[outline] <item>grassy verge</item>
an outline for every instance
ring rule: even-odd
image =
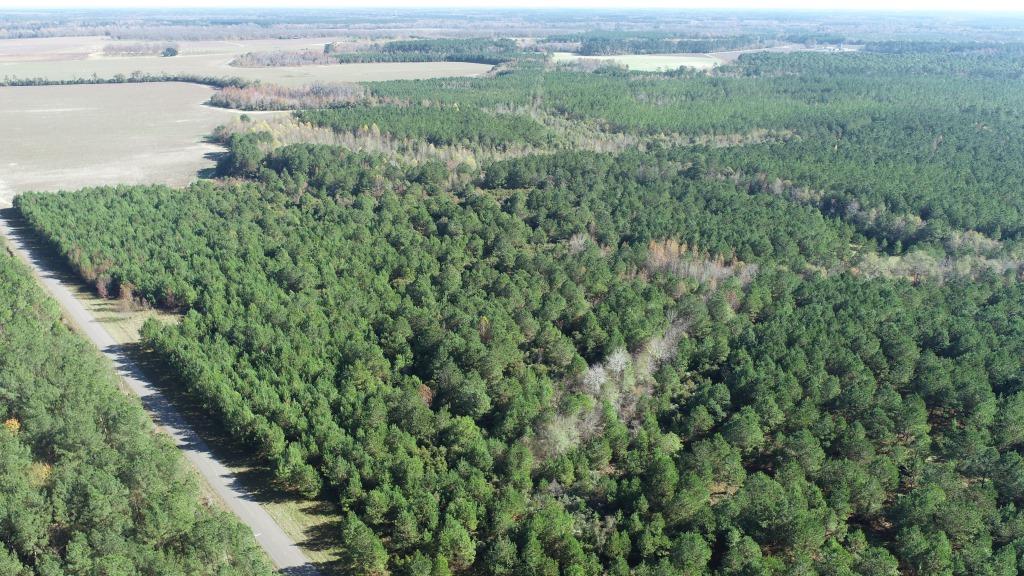
[[[161,360],[155,352],[143,348],[139,343],[141,325],[151,316],[166,322],[178,322],[178,315],[157,310],[126,306],[123,302],[102,298],[76,275],[50,244],[38,238],[13,209],[6,209],[5,214],[15,234],[27,240],[26,245],[39,264],[71,290],[76,299],[100,321],[114,340],[127,348],[126,354],[175,406],[218,458],[227,466],[290,537],[303,548],[311,560],[326,574],[337,573],[332,568],[338,555],[337,536],[340,532],[341,515],[332,504],[324,500],[307,500],[276,488],[273,482],[273,471],[253,458],[252,454],[223,433],[209,417],[201,405],[193,400],[179,384],[170,377]],[[227,509],[200,475],[204,501],[211,505]],[[123,385],[122,392],[131,393]]]
[[[273,481],[273,470],[255,458],[247,448],[239,445],[210,419],[206,411],[177,382],[170,378],[161,358],[153,351],[139,346],[137,341],[125,343],[132,348],[129,354],[143,372],[177,408],[218,459],[222,461],[291,538],[302,547],[312,561],[326,574],[335,573],[330,569],[338,556],[337,537],[340,533],[342,516],[336,507],[326,500],[308,500],[276,487]],[[125,331],[135,321],[124,320]]]

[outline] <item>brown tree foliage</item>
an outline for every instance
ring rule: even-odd
[[[300,87],[288,87],[258,84],[245,87],[227,87],[214,94],[209,101],[210,105],[221,107],[253,111],[284,110],[306,108],[319,108],[336,106],[358,102],[365,97],[365,89],[357,84],[336,83],[322,84],[318,83]]]

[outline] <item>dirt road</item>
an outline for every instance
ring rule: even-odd
[[[229,510],[253,530],[256,539],[282,574],[293,576],[320,576],[318,572],[298,546],[293,542],[224,464],[215,458],[206,444],[190,427],[178,411],[157,388],[143,376],[136,365],[126,356],[124,348],[111,337],[103,326],[75,297],[58,275],[39,255],[32,252],[26,230],[18,223],[14,210],[6,207],[10,204],[0,198],[0,232],[6,239],[10,248],[32,268],[49,295],[59,303],[67,320],[71,323],[111,360],[126,384],[139,398],[159,429],[168,434]]]

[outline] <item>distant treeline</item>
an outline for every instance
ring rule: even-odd
[[[24,86],[104,84],[163,82],[186,82],[200,84],[218,88],[232,87],[243,88],[255,85],[257,82],[235,77],[221,77],[186,74],[153,74],[136,71],[129,74],[117,74],[113,77],[103,78],[97,76],[69,79],[54,79],[38,77],[34,78],[24,78],[5,76],[0,82],[0,87]]]
[[[48,22],[15,22],[7,12],[0,26],[0,38],[7,39],[96,36],[105,36],[115,40],[131,40],[161,42],[297,38],[308,38],[329,36],[338,33],[338,27],[326,22],[317,24],[299,24],[261,23],[236,21],[226,22],[211,22],[207,20],[198,20],[190,22],[164,23],[130,21]]]
[[[208,104],[219,107],[252,111],[285,110],[307,108],[326,108],[358,102],[365,97],[365,90],[360,84],[337,84],[315,84],[299,87],[290,87],[256,84],[243,87],[235,86],[227,86],[216,92],[211,97]]]
[[[308,108],[326,108],[358,102],[365,98],[365,91],[360,84],[348,83],[314,84],[298,87],[287,87],[247,80],[235,77],[224,78],[183,74],[159,75],[133,73],[129,75],[119,74],[111,78],[90,77],[67,80],[56,80],[44,78],[18,78],[6,77],[0,80],[0,87],[22,86],[77,85],[163,82],[185,82],[205,85],[220,89],[213,94],[207,104],[217,107],[251,111],[288,110]]]
[[[252,68],[276,67],[337,64],[337,58],[324,51],[311,50],[307,49],[298,51],[278,51],[250,52],[239,55],[230,62],[230,66]]]
[[[495,65],[514,59],[522,54],[514,41],[510,39],[467,38],[469,39],[430,39],[395,41],[385,43],[378,49],[338,54],[334,55],[337,62],[346,63],[381,62],[459,61]],[[329,53],[331,49],[330,43],[324,50]]]
[[[150,56],[161,55],[168,56],[177,55],[179,48],[178,43],[154,42],[138,42],[134,43],[124,43],[108,44],[104,46],[103,51],[104,55],[109,56],[127,57],[128,56]]]
[[[848,43],[859,44],[859,42],[843,35],[818,32],[807,33],[791,34],[785,35],[782,39],[786,42],[804,44],[810,46],[821,44],[839,44]]]
[[[758,36],[744,35],[713,38],[679,38],[672,35],[657,33],[619,33],[602,32],[577,35],[563,35],[548,37],[547,42],[579,42],[578,54],[589,56],[637,54],[680,53],[701,53],[765,47],[779,44],[775,40]]]
[[[864,51],[888,54],[987,54],[1024,55],[1024,43],[1006,42],[967,42],[907,41],[882,41],[865,44]]]
[[[349,63],[418,62],[445,61],[478,63],[496,65],[524,56],[512,39],[497,39],[471,38],[467,39],[434,39],[393,41],[378,45],[362,44],[352,51],[353,42],[328,42],[322,51],[312,50],[250,52],[238,56],[229,64],[238,67],[276,67]]]

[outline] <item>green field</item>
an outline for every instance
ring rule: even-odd
[[[673,70],[683,66],[702,70],[710,69],[724,62],[720,59],[704,54],[662,54],[640,55],[590,56],[582,56],[566,52],[557,52],[552,55],[555,62],[568,62],[594,60],[614,62],[627,66],[631,70],[646,71]]]

